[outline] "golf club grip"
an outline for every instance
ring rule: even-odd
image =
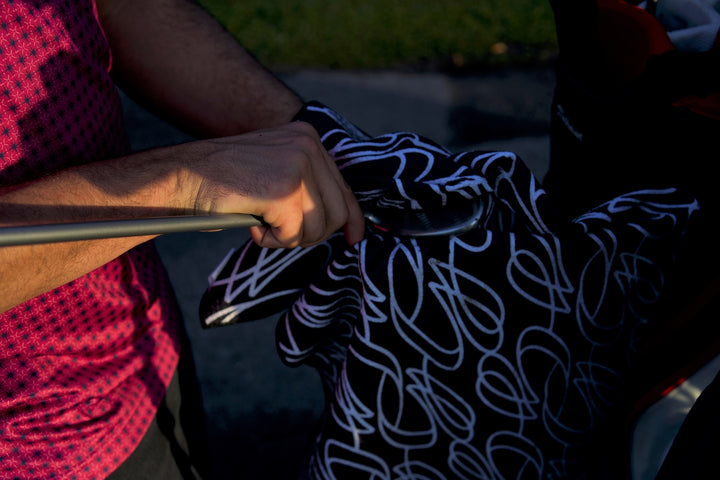
[[[197,231],[249,227],[263,224],[260,218],[247,214],[223,214],[221,215],[195,216],[180,216],[83,222],[79,223],[66,223],[26,226],[0,227],[0,247],[63,242],[96,239],[152,235]]]

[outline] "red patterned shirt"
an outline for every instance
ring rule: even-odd
[[[0,479],[84,479],[103,478],[126,458],[137,445],[153,417],[176,366],[179,350],[176,306],[169,282],[152,244],[145,244],[77,280],[33,299],[0,315]],[[0,0],[0,186],[13,185],[68,166],[127,153],[128,143],[123,130],[119,98],[109,75],[111,60],[110,49],[99,24],[93,0]]]

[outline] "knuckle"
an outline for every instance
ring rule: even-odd
[[[309,160],[320,155],[320,149],[321,147],[319,141],[312,137],[307,135],[301,135],[295,137],[294,142],[297,148],[308,157],[308,161]]]
[[[310,151],[319,151],[322,146],[318,133],[310,124],[303,122],[294,122],[293,126],[294,128],[294,132],[293,139],[294,143],[303,147]]]
[[[314,127],[310,123],[303,121],[296,121],[289,124],[296,130],[312,136],[317,136],[317,133]]]

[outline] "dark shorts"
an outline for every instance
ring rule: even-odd
[[[199,480],[207,477],[208,460],[204,412],[190,347],[186,339],[182,346],[181,360],[155,416],[148,430],[138,447],[125,462],[109,476],[107,480]]]

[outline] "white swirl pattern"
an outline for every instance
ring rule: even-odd
[[[397,237],[370,228],[361,244],[348,249],[340,232],[321,245],[302,250],[266,251],[250,243],[230,257],[205,294],[200,311],[206,326],[253,320],[287,309],[277,328],[278,350],[287,365],[310,364],[318,369],[326,387],[327,408],[307,476],[314,479],[451,479],[572,478],[584,476],[583,450],[597,427],[618,401],[641,327],[652,320],[653,306],[663,290],[665,274],[696,202],[672,190],[631,192],[572,220],[555,215],[550,200],[522,161],[510,152],[464,152],[456,155],[412,133],[397,133],[370,138],[321,104],[309,104],[300,117],[314,124],[362,204],[410,210],[446,207],[459,198],[484,198],[486,210],[480,227],[460,235],[422,238]]]

